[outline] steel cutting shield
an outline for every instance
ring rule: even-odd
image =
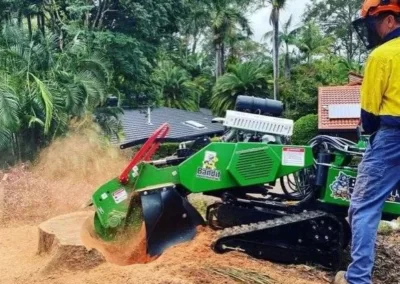
[[[147,248],[147,253],[151,256],[155,256],[160,255],[163,251],[171,246],[193,239],[196,234],[196,228],[200,225],[204,226],[205,222],[203,218],[187,200],[186,198],[182,197],[174,187],[166,187],[161,189],[146,191],[141,193],[141,201],[146,230]]]

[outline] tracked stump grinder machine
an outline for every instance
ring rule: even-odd
[[[336,271],[342,264],[344,251],[351,241],[350,227],[346,219],[351,195],[356,181],[358,163],[362,157],[369,138],[361,135],[358,144],[342,138],[321,135],[314,138],[306,145],[291,145],[290,138],[293,133],[293,121],[279,117],[283,109],[282,102],[243,96],[239,96],[234,110],[228,110],[224,118],[216,118],[215,122],[225,125],[226,133],[216,142],[206,137],[180,143],[175,155],[157,160],[151,160],[160,144],[172,140],[167,138],[169,126],[164,123],[143,145],[120,176],[109,181],[95,191],[91,201],[95,208],[94,225],[96,235],[105,242],[112,242],[118,235],[144,222],[148,255],[157,257],[170,247],[194,239],[198,226],[207,226],[219,231],[218,236],[210,245],[216,253],[237,251],[259,259],[292,264],[306,263],[319,265]],[[400,216],[400,190],[394,190],[384,206],[382,220],[392,220]],[[209,205],[204,218],[187,199],[190,194],[201,194],[217,198],[214,204]],[[120,148],[132,147],[133,143],[127,143]]]

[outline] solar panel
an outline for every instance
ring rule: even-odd
[[[184,124],[194,127],[198,129],[202,129],[207,128],[204,125],[192,120],[188,120],[190,121],[185,121]]]
[[[329,113],[328,115],[329,119],[336,119],[345,118],[349,119],[354,118],[360,118],[361,111],[361,107],[360,104],[331,104],[333,105],[329,105],[328,109]]]

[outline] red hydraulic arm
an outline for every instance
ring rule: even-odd
[[[139,162],[143,161],[149,161],[154,154],[157,150],[161,142],[156,140],[158,140],[166,137],[169,131],[169,124],[165,123],[159,127],[149,138],[133,158],[129,164],[122,173],[119,177],[120,184],[127,184],[129,180],[129,174],[133,167],[135,167]]]

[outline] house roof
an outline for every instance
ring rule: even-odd
[[[348,117],[354,117],[352,118],[346,118],[345,119],[346,115],[341,114],[343,118],[337,118],[333,119],[329,118],[329,111],[330,105],[351,105],[360,103],[360,85],[355,85],[353,86],[350,85],[346,86],[342,86],[320,87],[318,94],[318,118],[319,130],[355,130],[359,124],[360,118],[354,118],[355,115],[349,114]]]
[[[349,72],[348,75],[349,85],[352,85],[361,84],[363,80],[363,76],[357,73],[353,72]]]
[[[222,134],[224,130],[224,125],[211,123],[213,118],[211,111],[205,109],[201,109],[197,112],[194,112],[171,108],[163,107],[151,109],[150,120],[147,115],[147,110],[124,110],[124,114],[120,116],[125,137],[123,141],[117,142],[121,145],[128,144],[140,144],[144,141],[158,128],[165,123],[169,123],[170,129],[167,138],[176,139],[193,139],[193,137],[198,137],[206,135],[211,136]],[[114,139],[113,143],[117,143],[115,139]],[[149,124],[149,119],[152,123]]]
[[[349,86],[362,85],[362,84],[364,77],[361,75],[357,73],[353,72],[349,72],[348,75],[348,84],[345,86]]]

